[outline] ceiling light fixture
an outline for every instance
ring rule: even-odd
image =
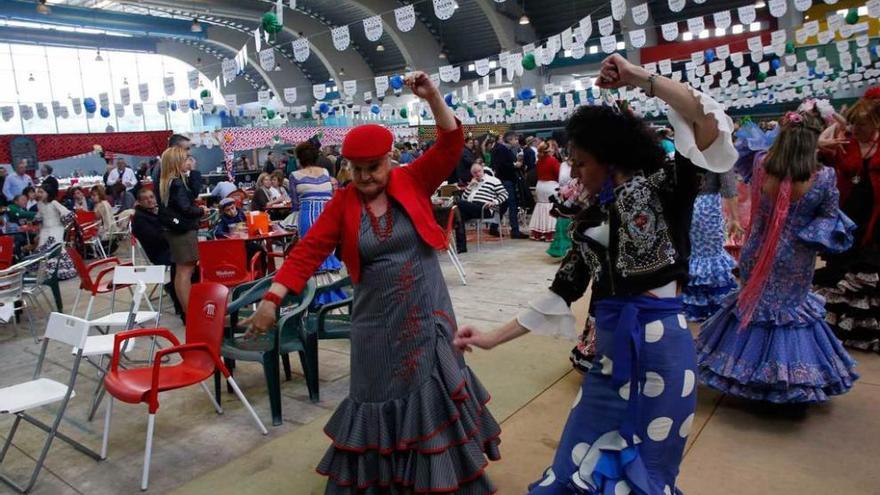
[[[39,0],[36,9],[37,12],[41,14],[47,15],[51,13],[51,9],[47,4],[47,0]]]
[[[31,74],[30,72],[28,80],[30,82],[35,82],[35,78],[32,72]]]
[[[381,43],[376,46],[376,51],[379,52],[384,52],[385,50],[384,46]]]
[[[528,16],[525,14],[524,14],[520,17],[519,21],[519,25],[526,25],[530,24],[530,20]]]
[[[201,33],[203,30],[202,26],[199,22],[198,19],[193,19],[193,21],[191,27],[191,32],[196,33]]]
[[[103,62],[103,60],[104,60],[102,56],[99,48],[98,47],[97,52],[95,59],[96,62]]]
[[[445,52],[441,51],[438,56],[439,59],[447,59],[447,56]]]
[[[344,68],[340,68],[340,70],[338,74],[341,77],[345,76],[345,73]]]
[[[275,67],[274,66],[274,71],[277,72],[283,71],[279,64],[278,66],[277,63]]]
[[[756,10],[757,9],[763,8],[767,5],[766,4],[763,0],[759,0],[755,5]]]

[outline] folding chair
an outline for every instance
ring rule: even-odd
[[[120,288],[129,288],[140,283],[147,285],[159,286],[163,287],[159,300],[157,308],[153,308],[149,299],[145,300],[151,311],[138,311],[134,317],[134,324],[141,325],[150,320],[154,320],[154,326],[158,327],[164,296],[164,288],[166,267],[162,265],[134,266],[126,264],[122,264],[113,266],[113,275],[111,287],[113,293]],[[129,312],[113,312],[96,319],[90,320],[91,325],[97,327],[121,327],[127,325],[130,316]]]
[[[107,256],[100,239],[99,234],[99,221],[96,213],[92,211],[76,210],[75,213],[76,222],[81,230],[82,238],[85,247],[91,246],[96,256],[102,258],[106,258]]]
[[[81,452],[96,460],[101,460],[100,455],[58,431],[69,401],[75,395],[74,388],[80,364],[83,356],[81,351],[76,353],[67,384],[40,377],[43,364],[50,341],[58,341],[80,349],[84,347],[89,328],[87,321],[75,317],[52,312],[50,316],[35,370],[33,380],[0,389],[0,414],[15,414],[15,419],[0,453],[0,464],[7,453],[22,419],[48,433],[28,483],[22,487],[6,475],[0,474],[0,480],[22,494],[32,489],[42,468],[53,440],[56,436]],[[53,424],[48,425],[29,415],[26,411],[60,401]]]
[[[11,320],[17,330],[17,325],[15,313],[20,309],[22,313],[25,313],[29,324],[29,328],[35,343],[40,343],[37,339],[30,307],[24,295],[24,276],[25,272],[22,268],[10,271],[0,272],[0,306],[8,306],[12,308],[11,315]],[[20,303],[19,309],[15,306]]]
[[[473,219],[468,222],[476,222],[477,246],[477,252],[481,251],[482,243],[482,230],[486,223],[495,223],[495,218],[501,218],[497,211],[493,212],[491,207],[487,204],[484,204],[481,210],[481,216],[479,220]],[[504,240],[502,221],[497,221],[499,233],[499,241],[502,246]],[[491,216],[487,217],[486,212],[491,213]],[[505,206],[502,205],[495,208],[502,208]]]
[[[129,330],[115,334],[114,347],[110,370],[104,380],[106,389],[110,396],[106,410],[101,453],[101,458],[106,459],[114,398],[130,404],[147,403],[149,410],[141,489],[146,490],[148,486],[155,417],[159,406],[158,393],[199,384],[208,396],[218,414],[222,414],[222,409],[204,382],[218,370],[226,377],[228,383],[265,436],[269,433],[221,360],[219,355],[227,306],[228,288],[216,283],[200,283],[193,286],[187,310],[186,343],[182,344],[168,329],[162,328]],[[157,351],[151,366],[126,369],[119,369],[122,345],[126,340],[144,336],[161,337],[171,342],[174,346]],[[183,362],[163,367],[163,357],[179,354]]]
[[[464,268],[457,255],[457,247],[455,243],[454,224],[455,214],[458,208],[457,206],[453,206],[449,212],[445,229],[447,240],[446,251],[464,286],[467,282]]]

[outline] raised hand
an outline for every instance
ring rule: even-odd
[[[638,82],[647,80],[648,74],[644,69],[639,66],[632,64],[620,55],[615,53],[604,59],[601,65],[600,74],[595,83],[601,88],[611,89],[626,86],[635,86]]]
[[[420,98],[427,100],[440,95],[439,90],[433,83],[428,75],[423,72],[419,71],[411,74],[405,78],[404,83],[411,90],[413,94]]]

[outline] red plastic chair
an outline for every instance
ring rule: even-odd
[[[246,408],[264,436],[269,433],[221,360],[219,352],[222,341],[229,289],[218,283],[200,283],[193,286],[187,310],[186,343],[182,344],[167,328],[138,329],[116,333],[110,369],[103,382],[110,397],[106,411],[101,457],[106,460],[111,416],[114,398],[129,404],[147,403],[149,410],[141,489],[146,490],[148,486],[153,433],[155,425],[155,416],[159,407],[158,393],[200,384],[211,400],[218,414],[224,413],[205,383],[217,371],[221,372],[236,395]],[[119,362],[123,344],[128,338],[145,337],[162,337],[168,340],[173,346],[156,352],[151,365],[146,367],[120,369]],[[182,358],[177,364],[163,364],[164,357],[176,354]]]
[[[219,283],[227,287],[234,287],[261,277],[263,272],[259,269],[261,254],[257,253],[248,261],[245,241],[240,239],[220,239],[222,240],[202,241],[198,243],[199,257],[199,265],[201,277],[201,281]]]
[[[82,240],[85,245],[91,245],[96,255],[97,256],[106,257],[104,251],[100,238],[98,236],[100,222],[95,211],[75,210],[75,216],[76,222],[79,226],[82,234]]]
[[[74,247],[68,247],[67,251],[77,271],[80,281],[80,289],[77,293],[71,315],[75,315],[76,309],[83,291],[89,291],[90,297],[86,312],[83,318],[89,320],[95,297],[99,294],[111,293],[111,313],[115,306],[115,291],[122,288],[129,288],[131,285],[113,285],[113,273],[116,266],[132,266],[132,263],[122,263],[117,257],[99,259],[87,265]],[[91,273],[98,270],[93,278]]]
[[[5,235],[0,237],[0,270],[4,270],[12,266],[14,257],[14,240],[13,236]]]

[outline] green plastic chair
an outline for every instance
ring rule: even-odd
[[[333,283],[321,286],[316,289],[315,298],[325,292],[335,291],[339,288],[349,296],[345,299],[320,306],[318,310],[310,312],[306,317],[306,356],[311,361],[314,372],[315,392],[315,400],[319,400],[318,340],[349,339],[351,331],[351,316],[353,300],[353,287],[350,275]],[[341,309],[348,309],[347,314],[339,314],[335,312]]]
[[[258,362],[262,364],[267,383],[273,424],[278,427],[282,422],[281,399],[279,369],[279,359],[285,360],[285,373],[289,378],[289,353],[298,351],[311,400],[317,401],[317,374],[306,352],[306,337],[305,326],[303,321],[308,308],[315,295],[315,283],[310,280],[301,294],[289,294],[282,303],[283,314],[275,327],[259,337],[246,339],[243,334],[245,329],[238,326],[241,310],[261,300],[272,283],[272,277],[266,277],[257,281],[235,288],[239,294],[228,306],[227,311],[230,316],[230,327],[226,328],[223,342],[221,348],[221,353],[228,368],[233,373],[235,361]]]

